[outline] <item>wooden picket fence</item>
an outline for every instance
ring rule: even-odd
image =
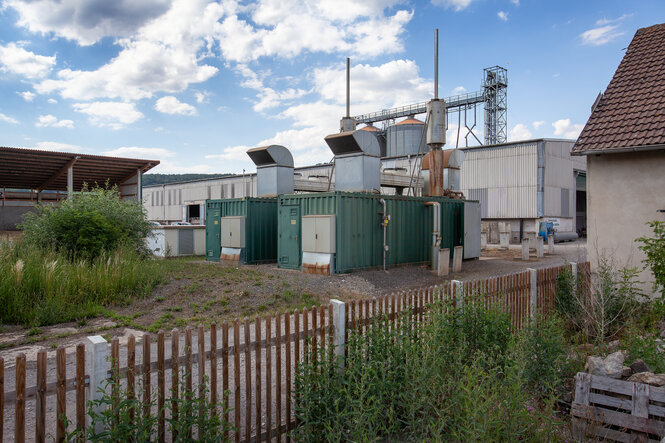
[[[174,329],[168,338],[162,330],[157,335],[145,334],[141,337],[141,352],[137,352],[137,337],[129,336],[122,354],[119,338],[111,340],[109,357],[103,360],[103,379],[119,380],[128,393],[144,403],[142,414],[157,414],[157,442],[170,439],[164,408],[167,402],[177,400],[180,377],[184,372],[187,391],[197,390],[207,377],[210,403],[219,404],[227,421],[234,426],[227,437],[233,442],[290,441],[289,433],[296,425],[292,393],[297,366],[310,347],[324,346],[333,336],[333,304],[285,313],[223,323],[220,329],[214,323],[207,332],[201,325],[195,330],[188,327],[183,332]],[[55,377],[47,377],[47,350],[39,350],[33,384],[27,387],[26,355],[17,355],[12,387],[5,377],[5,362],[0,356],[0,441],[24,442],[26,438],[42,443],[49,435],[59,442],[74,428],[85,429],[88,400],[97,398],[100,381],[93,373],[99,373],[99,369],[89,368],[95,358],[86,355],[86,345],[80,342],[68,362],[65,347],[58,348],[55,357]],[[454,281],[435,286],[346,303],[344,311],[345,338],[352,329],[364,334],[371,318],[385,316],[393,323],[406,311],[414,321],[422,321],[430,304],[439,301],[447,301],[454,305],[473,299],[488,306],[503,305],[510,313],[513,329],[520,329],[537,314],[546,316],[553,311],[557,277],[565,265],[466,282]],[[577,264],[579,280],[588,279],[588,263]],[[68,430],[58,417],[67,416],[72,423]],[[34,428],[26,435],[26,423],[34,423]],[[9,430],[4,423],[12,421],[14,425]],[[47,422],[56,429],[47,429]],[[195,377],[199,384],[192,385]],[[108,354],[108,344],[103,347]]]

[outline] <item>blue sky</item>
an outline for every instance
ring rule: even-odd
[[[275,143],[290,147],[298,166],[326,161],[332,157],[322,137],[338,131],[339,119],[344,114],[344,58],[352,57],[352,115],[427,100],[433,93],[433,29],[440,28],[440,96],[479,90],[483,68],[500,64],[508,69],[508,138],[515,140],[537,137],[575,138],[586,121],[596,95],[606,87],[637,28],[665,22],[665,4],[662,0],[618,1],[442,0],[420,1],[374,0],[259,0],[255,2],[191,0],[0,0],[0,145],[157,159],[163,163],[152,172],[177,173],[192,172],[213,173],[251,171],[255,168],[244,152],[251,147]]]

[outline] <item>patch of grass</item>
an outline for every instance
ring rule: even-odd
[[[174,306],[166,308],[167,311],[174,312],[180,312],[184,309],[180,306]]]
[[[33,327],[26,332],[26,336],[35,336],[40,335],[43,333],[42,329],[41,329],[37,327]]]
[[[163,329],[168,328],[175,318],[173,314],[167,312],[163,314],[160,318],[151,324],[147,329],[149,332],[156,333]]]
[[[165,299],[165,297],[163,296],[158,296],[153,299],[157,302],[163,302]]]

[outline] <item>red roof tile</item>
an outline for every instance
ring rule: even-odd
[[[665,144],[665,23],[640,29],[636,33],[603,96],[591,115],[572,150],[573,153],[583,153],[618,150],[624,148],[635,148]]]

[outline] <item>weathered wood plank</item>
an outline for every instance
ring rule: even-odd
[[[597,407],[584,405],[573,403],[571,407],[571,415],[591,421],[593,423],[605,423],[611,425],[622,427],[640,432],[645,432],[650,434],[663,435],[665,432],[665,422],[662,422],[642,417],[638,417]]]

